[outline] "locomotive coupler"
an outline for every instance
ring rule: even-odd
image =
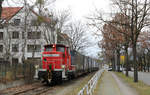
[[[47,78],[48,82],[51,82],[52,78],[52,73],[50,69],[47,71],[48,75]]]

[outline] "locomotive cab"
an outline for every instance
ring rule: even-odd
[[[72,70],[71,65],[71,57],[69,52],[70,52],[69,48],[64,45],[58,44],[53,44],[49,45],[45,45],[44,48],[44,52],[42,54],[42,69],[39,69],[38,76],[39,79],[43,79],[44,81],[48,83],[53,82],[55,83],[60,82],[63,80],[61,79],[66,79],[68,76],[68,72]]]
[[[43,69],[45,69],[49,70],[50,69],[52,71],[62,71],[65,66],[64,60],[65,54],[65,47],[62,45],[47,45],[44,47],[44,51],[42,55],[42,61],[43,65],[42,63]]]

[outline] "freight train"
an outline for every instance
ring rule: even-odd
[[[75,51],[71,51],[67,46],[60,44],[49,44],[44,46],[44,52],[42,54],[42,69],[39,69],[38,72],[38,78],[44,82],[48,83],[46,84],[55,83],[61,83],[63,79],[67,79],[69,80],[76,77],[86,73],[88,73],[99,69],[99,64],[93,59],[89,57],[82,55],[79,53]]]

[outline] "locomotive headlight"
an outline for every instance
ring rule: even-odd
[[[35,65],[35,69],[38,69],[39,67],[39,65]]]
[[[65,65],[64,65],[61,66],[63,70],[65,67]]]

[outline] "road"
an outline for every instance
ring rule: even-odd
[[[150,73],[144,72],[138,72],[138,76],[139,80],[143,81],[144,83],[150,86]],[[129,74],[130,77],[133,77],[134,73],[130,71]],[[125,74],[125,71],[124,72]]]

